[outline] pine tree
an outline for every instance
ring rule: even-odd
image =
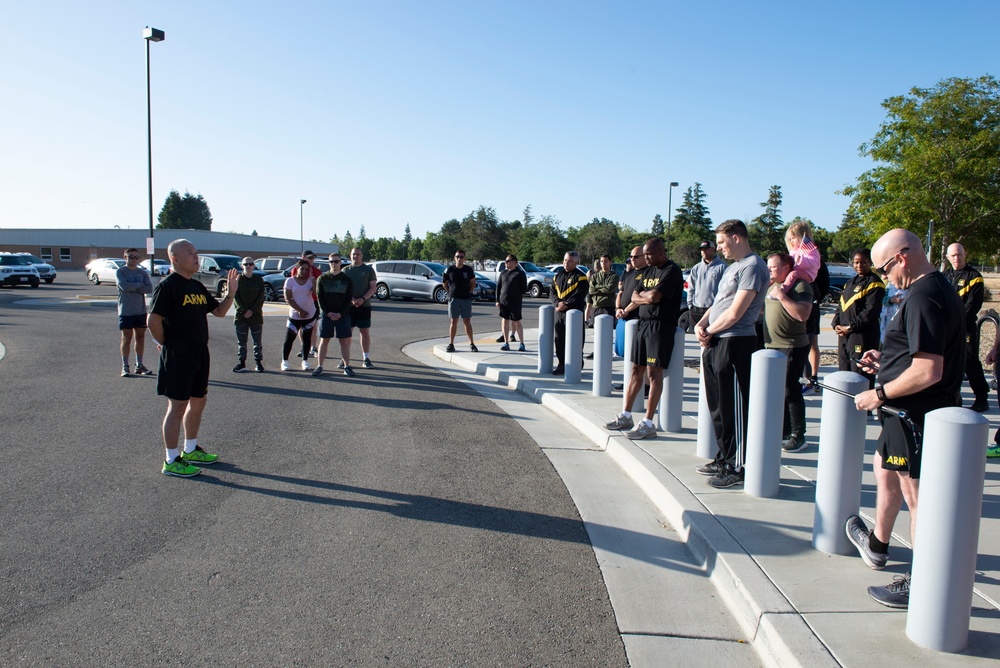
[[[654,215],[652,223],[651,232],[653,237],[663,238],[664,234],[664,223],[659,213]]]
[[[782,195],[780,186],[776,185],[770,187],[768,200],[759,204],[764,208],[764,213],[753,220],[749,228],[750,243],[756,252],[763,254],[785,250],[782,232],[784,226],[781,214]]]

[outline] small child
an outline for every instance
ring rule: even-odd
[[[815,282],[821,261],[818,249],[811,239],[811,230],[807,222],[796,222],[789,227],[785,235],[786,246],[795,263],[794,267],[782,284],[782,288],[786,293],[797,280],[801,279],[811,284]]]

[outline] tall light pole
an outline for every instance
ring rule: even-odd
[[[303,205],[308,201],[305,199],[301,199],[300,202],[300,255],[304,250],[304,245],[303,222]]]
[[[667,227],[666,240],[669,241],[669,236],[672,217],[672,191],[673,187],[680,186],[678,182],[673,181],[669,183],[668,200],[668,218]]]
[[[164,31],[148,27],[144,28],[143,35],[146,45],[147,118],[147,143],[148,165],[148,203],[149,225],[149,238],[147,242],[147,252],[149,256],[149,268],[151,274],[154,267],[153,257],[155,253],[153,211],[152,159],[151,154],[151,112],[150,89],[150,42],[159,42],[165,39]]]

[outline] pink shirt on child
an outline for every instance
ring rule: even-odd
[[[810,284],[815,281],[820,265],[820,255],[817,247],[810,238],[805,237],[797,248],[789,253],[795,261],[795,265],[793,269],[788,275],[782,286],[787,289],[798,280],[804,280]]]

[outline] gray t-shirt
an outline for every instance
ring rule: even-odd
[[[118,307],[119,315],[125,316],[142,315],[146,313],[145,295],[152,292],[152,284],[148,273],[141,268],[131,269],[126,266],[121,266],[116,273],[116,281],[119,292],[118,297]]]
[[[756,293],[750,305],[739,320],[727,330],[714,334],[721,338],[740,336],[756,336],[755,326],[763,304],[767,287],[770,283],[767,265],[759,255],[753,253],[742,259],[729,265],[721,278],[715,300],[710,311],[709,324],[717,321],[726,310],[732,305],[738,292],[742,290],[755,290]]]

